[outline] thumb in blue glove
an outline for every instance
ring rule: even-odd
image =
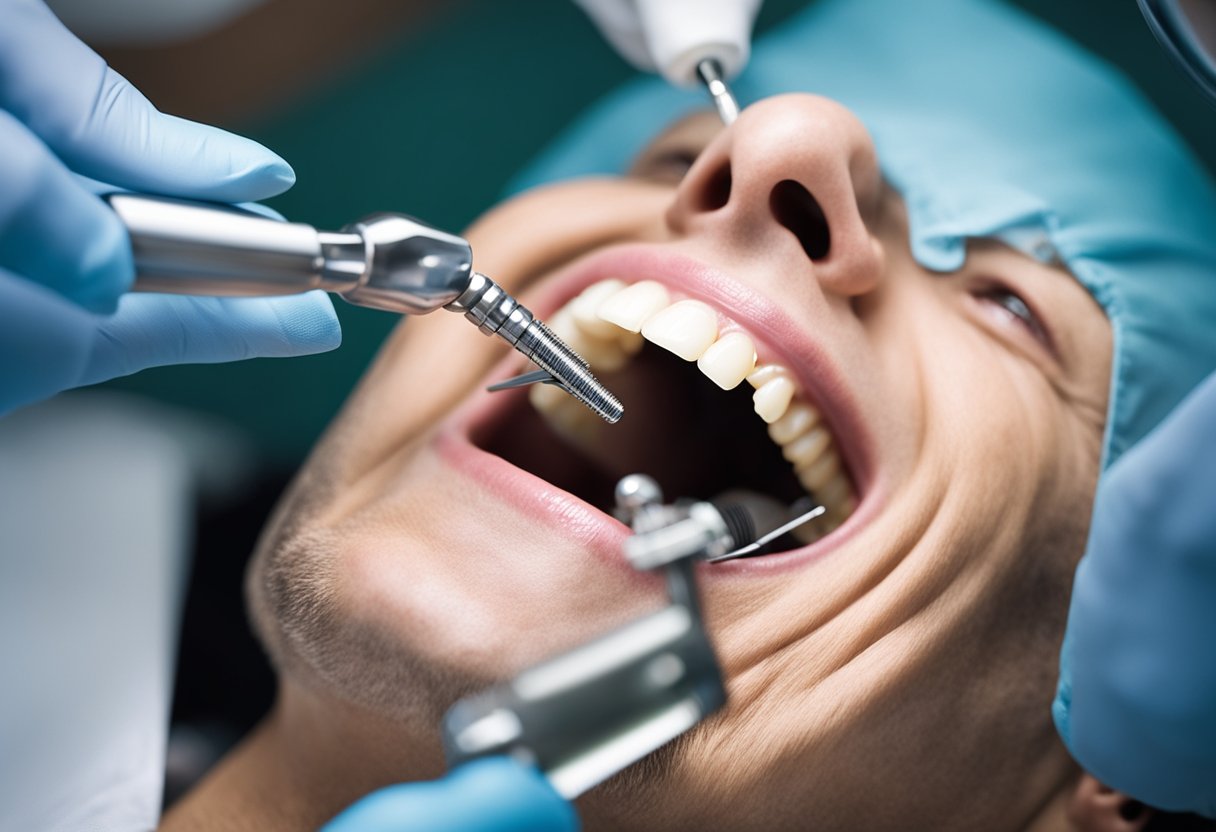
[[[323,827],[323,832],[578,832],[579,822],[573,807],[559,795],[539,772],[507,757],[495,757],[469,762],[437,781],[395,785],[377,791],[356,803]]]
[[[1061,663],[1061,677],[1053,712],[1057,728],[1076,760],[1102,782],[1160,809],[1216,816],[1216,378],[1213,374],[1152,433],[1118,460],[1100,481],[1087,551],[1077,571]]]

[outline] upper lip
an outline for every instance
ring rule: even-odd
[[[839,364],[834,359],[826,344],[816,339],[810,328],[793,320],[780,304],[708,264],[655,245],[635,244],[609,247],[569,264],[539,286],[529,305],[541,319],[557,310],[589,285],[605,279],[623,279],[630,283],[648,279],[662,283],[678,294],[699,299],[724,312],[754,337],[760,361],[778,362],[794,373],[805,398],[816,407],[832,433],[860,499],[868,489],[873,479],[873,445],[855,397]]]

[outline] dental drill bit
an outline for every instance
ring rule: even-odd
[[[705,86],[721,119],[725,125],[729,126],[736,120],[740,112],[740,108],[736,99],[726,82],[720,64],[712,59],[704,59],[697,64],[697,75]]]
[[[623,414],[623,405],[591,372],[587,362],[490,278],[474,271],[467,290],[446,307],[455,311],[461,311],[487,335],[496,334],[550,375],[557,384],[610,424],[617,423]],[[526,383],[546,380],[533,372],[510,381]],[[505,389],[513,384],[508,382],[490,389]]]

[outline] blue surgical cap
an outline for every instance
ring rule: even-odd
[[[988,0],[825,0],[800,13],[757,44],[751,64],[733,86],[742,103],[782,92],[809,91],[834,98],[853,110],[872,132],[886,178],[902,193],[909,213],[912,253],[925,268],[948,272],[962,266],[968,237],[998,238],[1042,261],[1060,260],[1093,295],[1109,317],[1114,333],[1113,371],[1104,452],[1106,466],[1155,426],[1216,364],[1216,188],[1197,160],[1128,80],[1045,25],[1016,10]],[[706,104],[702,95],[670,89],[656,80],[639,80],[614,93],[571,127],[517,182],[520,187],[571,176],[620,172],[666,122]]]

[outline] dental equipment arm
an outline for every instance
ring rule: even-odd
[[[1214,373],[1147,437],[1116,461],[1099,484],[1087,551],[1077,570],[1061,662],[1060,682],[1053,712],[1058,730],[1076,760],[1102,782],[1160,809],[1193,812],[1216,819],[1216,598],[1216,431],[1216,377]]]
[[[708,516],[699,532],[683,535],[684,546],[673,546],[664,531],[689,517],[687,511],[660,504],[661,493],[649,478],[628,477],[617,486],[618,505],[636,531],[625,551],[636,568],[665,570],[670,604],[597,639],[524,671],[513,680],[456,702],[443,719],[442,732],[449,765],[455,768],[483,756],[504,754],[539,768],[559,794],[570,800],[632,764],[689,729],[726,702],[726,695],[717,661],[702,622],[693,571],[694,560],[730,549],[733,541],[725,524]],[[652,543],[665,551],[662,558],[647,558]],[[643,479],[643,490],[630,490]]]
[[[635,530],[623,547],[628,561],[639,571],[665,570],[670,604],[589,643],[528,669],[510,681],[456,702],[443,719],[442,734],[451,772],[438,782],[390,786],[363,799],[326,826],[322,832],[403,832],[438,830],[561,832],[578,828],[571,800],[685,732],[726,702],[726,693],[717,661],[702,622],[693,569],[696,560],[715,561],[746,555],[823,511],[821,506],[765,534],[757,535],[755,515],[741,502],[721,506],[687,500],[664,506],[660,488],[650,476],[630,475],[616,485],[617,516]]]
[[[543,369],[557,384],[611,424],[624,413],[620,402],[593,376],[587,364],[493,280],[472,270],[472,251],[467,241],[400,214],[375,214],[332,233],[305,224],[282,222],[236,207],[117,192],[105,197],[130,234],[136,270],[135,290],[177,294],[227,296],[291,295],[318,289],[336,293],[350,303],[405,314],[426,314],[442,308],[462,314],[486,335],[497,335]]]
[[[660,610],[525,671],[511,681],[459,701],[446,714],[442,728],[449,764],[455,767],[482,756],[504,754],[539,767],[559,794],[570,800],[627,767],[688,730],[725,703],[726,695],[719,666],[702,621],[693,568],[697,561],[715,562],[745,556],[824,511],[821,506],[765,534],[758,534],[754,515],[741,503],[717,505],[701,501],[662,502],[662,491],[652,478],[637,474],[624,477],[616,486],[616,515],[635,530],[622,546],[628,562],[638,571],[664,571],[670,603]]]

